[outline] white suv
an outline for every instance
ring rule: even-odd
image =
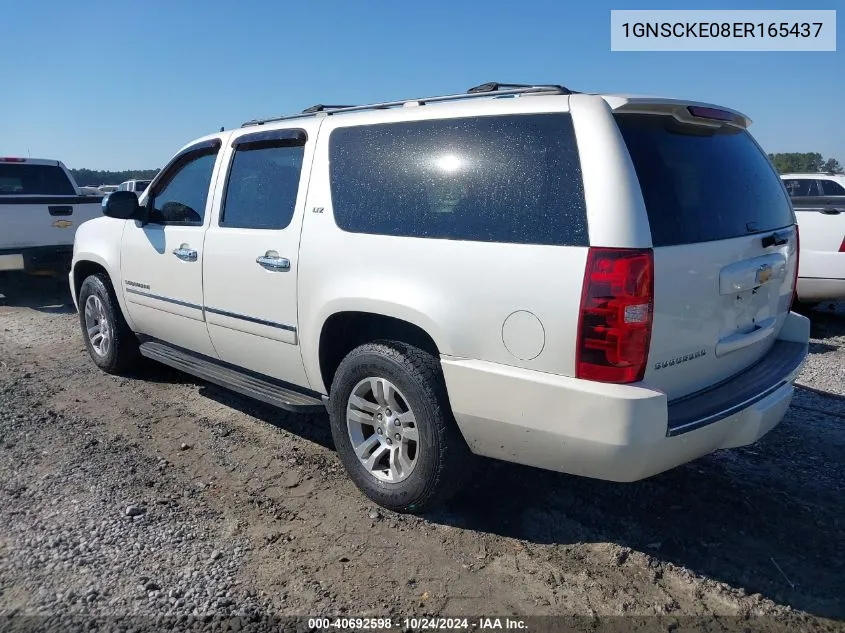
[[[78,229],[70,282],[90,356],[105,372],[127,372],[140,354],[287,410],[327,409],[338,456],[359,488],[379,504],[400,511],[422,512],[461,487],[478,455],[607,480],[636,481],[722,448],[751,444],[781,422],[792,396],[794,379],[808,352],[809,320],[790,311],[797,266],[797,238],[791,204],[773,166],[746,130],[750,120],[735,111],[685,101],[572,93],[564,87],[487,84],[465,94],[355,107],[318,106],[298,115],[256,121],[191,142],[161,171],[141,198],[120,191],[109,196],[103,217]]]
[[[790,195],[800,228],[801,250],[797,296],[801,302],[810,305],[824,301],[836,301],[845,300],[845,175],[829,173],[790,173],[781,175],[786,188]]]

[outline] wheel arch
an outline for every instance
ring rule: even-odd
[[[101,257],[92,253],[87,253],[75,257],[71,273],[72,294],[76,308],[79,310],[79,293],[84,280],[91,275],[102,273],[106,275],[110,282],[122,314],[130,328],[134,330],[134,326],[128,313],[119,280],[111,271],[109,264]]]
[[[357,310],[350,309],[333,312],[324,319],[320,328],[316,350],[316,356],[319,372],[315,378],[320,381],[317,389],[328,394],[335,373],[340,363],[347,354],[360,345],[380,340],[392,340],[406,343],[424,350],[439,359],[442,349],[428,329],[418,322],[379,311]]]

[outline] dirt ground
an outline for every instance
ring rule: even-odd
[[[0,571],[0,616],[165,616],[211,628],[208,614],[257,618],[270,615],[407,617],[414,616],[581,616],[584,630],[611,616],[642,616],[645,627],[727,629],[765,623],[791,630],[845,630],[845,308],[814,312],[812,353],[785,421],[757,445],[719,453],[636,484],[612,484],[502,463],[487,462],[472,487],[441,510],[424,517],[400,516],[374,508],[348,481],[333,450],[326,417],[287,414],[150,363],[130,379],[103,375],[88,358],[63,279],[0,278]]]

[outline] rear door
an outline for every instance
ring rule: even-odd
[[[643,382],[666,392],[671,400],[727,380],[755,363],[771,348],[790,308],[793,290],[796,243],[793,212],[786,191],[770,161],[745,129],[708,120],[697,121],[687,115],[684,122],[669,114],[616,114],[616,120],[633,161],[648,214],[654,250],[655,278],[654,319],[648,366]]]
[[[300,386],[308,386],[299,345],[297,325],[297,286],[299,241],[305,195],[314,142],[303,127],[258,132],[250,127],[234,138],[224,157],[229,167],[219,204],[219,212],[206,234],[203,268],[204,305],[210,337],[221,360],[252,371]]]
[[[799,276],[803,278],[842,278],[845,274],[843,264],[837,261],[841,257],[838,253],[845,242],[845,187],[832,177],[813,179],[787,178],[784,183],[791,196],[801,233],[801,262]]]

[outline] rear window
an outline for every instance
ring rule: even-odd
[[[527,244],[588,245],[583,185],[571,117],[567,114],[535,114],[465,118],[382,124],[335,129],[330,136],[331,191],[335,220],[341,229],[352,232],[412,237]]]
[[[75,195],[76,191],[64,171],[58,166],[15,163],[0,163],[0,195]]]
[[[654,247],[722,240],[784,227],[795,223],[791,203],[779,178],[768,159],[751,137],[747,131],[725,126],[715,129],[680,123],[670,116],[627,114],[615,117],[633,161],[647,209]]]
[[[142,192],[147,188],[151,181],[137,181],[135,187],[135,191],[140,193],[141,192]]]

